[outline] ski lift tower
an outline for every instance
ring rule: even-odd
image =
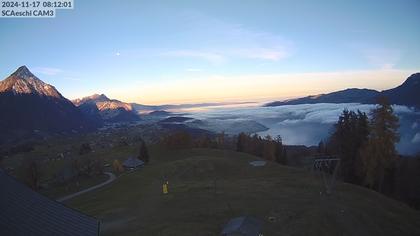
[[[315,172],[321,175],[324,184],[325,190],[325,191],[328,195],[332,194],[332,193],[334,189],[337,176],[337,171],[338,173],[340,163],[340,159],[335,156],[327,156],[323,157],[319,157],[314,160],[312,168],[312,172]]]

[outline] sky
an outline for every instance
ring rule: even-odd
[[[382,90],[397,86],[411,74],[420,71],[420,1],[415,0],[329,1],[281,1],[233,1],[200,1],[74,0],[74,10],[58,10],[56,18],[0,18],[0,78],[5,78],[21,65],[25,65],[42,80],[55,86],[65,97],[72,99],[102,92],[109,97],[129,102],[154,104],[247,101],[268,101],[328,92],[353,87]]]

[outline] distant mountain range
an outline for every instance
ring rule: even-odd
[[[6,139],[10,139],[14,137],[20,137],[39,132],[57,132],[80,131],[87,131],[95,129],[97,125],[86,117],[82,113],[74,104],[65,98],[57,91],[55,87],[42,81],[32,74],[26,66],[20,66],[17,70],[4,80],[0,82],[0,109],[1,113],[0,120],[0,141]]]
[[[100,122],[128,122],[140,120],[140,118],[136,112],[133,108],[131,104],[123,102],[113,99],[109,99],[106,95],[102,94],[94,94],[94,95],[78,99],[72,101],[82,112],[93,120]]]
[[[402,105],[420,108],[420,73],[416,73],[408,77],[404,83],[397,87],[392,89],[386,90],[380,92],[375,90],[367,89],[361,89],[353,88],[325,94],[315,95],[294,99],[283,101],[277,101],[266,104],[265,106],[272,106],[291,105],[304,104],[327,103],[351,103],[374,104],[376,103],[378,97],[382,96],[386,96],[392,104]]]
[[[38,134],[50,134],[64,132],[85,132],[94,130],[106,123],[140,121],[139,112],[152,112],[147,116],[157,116],[168,117],[172,114],[164,110],[200,107],[205,106],[216,106],[225,105],[221,103],[188,104],[151,106],[124,102],[109,98],[103,94],[98,94],[70,101],[61,95],[55,87],[42,81],[29,71],[26,66],[22,66],[0,83],[0,145],[6,140],[20,139]],[[278,101],[267,104],[264,106],[272,106],[323,103],[357,103],[374,104],[379,96],[387,96],[393,104],[405,105],[420,108],[420,73],[412,75],[401,85],[395,88],[379,92],[374,90],[353,88],[331,93],[283,101]]]

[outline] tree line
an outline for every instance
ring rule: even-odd
[[[169,149],[174,149],[197,148],[205,148],[226,149],[232,149],[233,144],[231,139],[226,136],[224,132],[215,135],[209,134],[193,135],[189,132],[184,130],[180,130],[173,132],[169,133],[163,137],[160,141],[160,145]]]
[[[378,102],[378,106],[370,112],[370,120],[366,113],[359,111],[352,111],[344,110],[335,125],[334,130],[326,145],[320,142],[319,149],[326,154],[338,155],[341,160],[340,167],[340,174],[343,180],[350,183],[362,185],[376,190],[380,192],[392,191],[392,181],[396,165],[396,161],[398,157],[395,145],[399,140],[398,127],[399,127],[398,118],[394,113],[392,107],[386,98],[381,98]]]
[[[160,144],[167,148],[172,149],[197,148],[204,148],[225,149],[238,151],[258,156],[266,160],[273,161],[286,165],[287,163],[287,159],[286,150],[283,144],[280,136],[278,136],[274,139],[269,135],[262,137],[256,134],[250,135],[252,134],[241,133],[236,136],[227,136],[224,132],[214,135],[205,134],[192,136],[189,132],[181,130],[167,135],[160,141]]]
[[[269,135],[262,137],[256,134],[252,135],[243,133],[240,133],[237,138],[236,151],[248,153],[257,156],[261,157],[266,160],[275,161],[283,165],[287,165],[287,157],[286,150],[283,145],[282,141],[281,136],[278,136],[274,139]]]

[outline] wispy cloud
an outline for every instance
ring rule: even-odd
[[[165,51],[160,55],[176,57],[187,57],[205,60],[217,64],[223,63],[230,60],[239,59],[253,59],[277,61],[291,56],[294,51],[294,44],[291,40],[287,40],[279,35],[259,30],[252,29],[243,25],[228,22],[218,19],[193,11],[183,12],[180,17],[186,19],[188,31],[186,33],[189,38],[198,39],[188,49],[184,48]]]
[[[63,70],[58,68],[46,67],[36,67],[32,70],[36,73],[43,74],[43,75],[47,75],[51,76],[59,74],[63,72]]]
[[[187,68],[186,71],[189,72],[200,72],[203,70],[196,68]]]
[[[416,133],[411,141],[413,143],[420,143],[420,132],[418,133]]]
[[[165,56],[174,57],[179,57],[203,59],[216,64],[220,64],[226,60],[224,56],[220,54],[212,52],[196,50],[171,50],[173,51],[169,51],[161,53],[161,55]]]
[[[371,49],[365,50],[363,51],[364,55],[369,63],[374,66],[383,69],[391,69],[395,67],[395,66],[399,61],[401,57],[401,51],[397,49],[380,48],[378,49]]]
[[[178,38],[176,39],[186,41],[188,46],[171,47],[167,48],[145,48],[123,49],[113,54],[116,56],[124,55],[125,58],[131,58],[158,57],[179,59],[179,58],[199,60],[218,65],[228,62],[240,59],[249,59],[265,61],[278,61],[289,57],[293,55],[295,51],[295,46],[292,40],[287,39],[278,34],[255,29],[239,24],[232,23],[211,17],[195,11],[180,12],[178,18],[184,19],[184,28],[180,29]]]
[[[290,56],[290,52],[282,48],[266,48],[261,47],[257,48],[253,48],[235,49],[230,52],[232,56],[238,56],[240,57],[251,58],[269,60],[275,61],[280,60],[286,58]]]
[[[73,82],[79,81],[83,81],[79,77],[74,75],[68,71],[63,70],[58,68],[48,67],[35,67],[33,70],[34,73],[37,74],[45,75],[50,76],[58,76],[55,78],[62,80],[75,81]]]
[[[194,58],[208,61],[214,64],[221,64],[229,60],[234,59],[259,59],[264,60],[277,61],[289,57],[290,53],[286,50],[282,48],[273,48],[256,47],[252,48],[232,48],[223,50],[221,49],[195,50],[174,50],[163,52],[159,55],[171,57],[186,58]]]

